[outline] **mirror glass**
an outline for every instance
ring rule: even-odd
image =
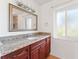
[[[9,30],[14,32],[15,31],[26,31],[33,30],[37,30],[37,15],[27,11],[24,9],[14,5],[10,4],[9,3],[10,8],[9,6],[10,10],[9,9],[10,15],[9,26]]]

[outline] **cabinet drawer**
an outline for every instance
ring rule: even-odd
[[[23,48],[22,48],[18,50],[17,50],[9,55],[13,55],[11,56],[15,55],[18,55],[22,53],[24,51],[28,52],[29,48],[30,47],[25,47]]]
[[[28,59],[28,52],[24,51],[23,50],[20,54],[14,55],[11,57],[14,59]]]
[[[24,47],[24,48],[17,50],[9,54],[2,57],[1,59],[29,59],[29,47]]]
[[[35,49],[35,48],[45,42],[45,39],[42,40],[35,43],[31,44],[31,50]]]

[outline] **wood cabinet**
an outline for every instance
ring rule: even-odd
[[[45,59],[45,47],[46,43],[44,38],[43,40],[35,43],[31,45],[31,59]]]
[[[47,38],[41,40],[32,44],[28,46],[18,50],[9,54],[2,57],[0,58],[3,59],[47,59],[45,58],[49,55],[50,51],[50,45],[51,37],[47,37]]]
[[[47,37],[49,38],[46,38],[46,57],[49,55],[51,47],[51,37]]]
[[[40,47],[38,46],[33,50],[31,52],[31,59],[40,59]]]
[[[45,52],[46,46],[46,44],[45,39],[42,43],[41,41],[40,48],[40,59],[47,59],[45,58],[45,54],[46,50]]]

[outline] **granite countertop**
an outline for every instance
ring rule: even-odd
[[[41,34],[43,33],[36,33],[33,35],[32,33],[31,35],[29,34],[30,35],[26,34],[16,36],[8,37],[0,38],[0,43],[1,41],[0,48],[0,57],[10,53],[14,51],[29,45],[41,40],[45,38],[50,36],[50,34],[45,33]]]

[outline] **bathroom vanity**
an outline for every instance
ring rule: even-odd
[[[3,53],[3,55],[1,56],[1,59],[46,59],[47,57],[50,54],[51,35],[49,33],[42,33],[42,32],[34,33],[34,34],[32,33],[32,34],[22,35],[19,37],[19,36],[16,36],[16,40],[12,42],[11,42],[11,44],[9,44],[10,42],[7,43],[4,43],[10,46],[9,47],[11,46],[12,47],[12,49],[9,48],[3,52],[6,52],[6,53]],[[22,38],[22,39],[19,39],[19,38]],[[18,42],[18,40],[21,40]],[[17,40],[17,42],[16,41]],[[16,44],[14,45],[14,44]],[[13,37],[12,37],[13,38]],[[18,43],[18,44],[17,44]],[[20,44],[19,43],[20,43]],[[12,45],[11,45],[12,44]],[[5,48],[6,49],[6,48]],[[10,50],[9,49],[10,49]],[[6,52],[7,51],[7,52]]]

